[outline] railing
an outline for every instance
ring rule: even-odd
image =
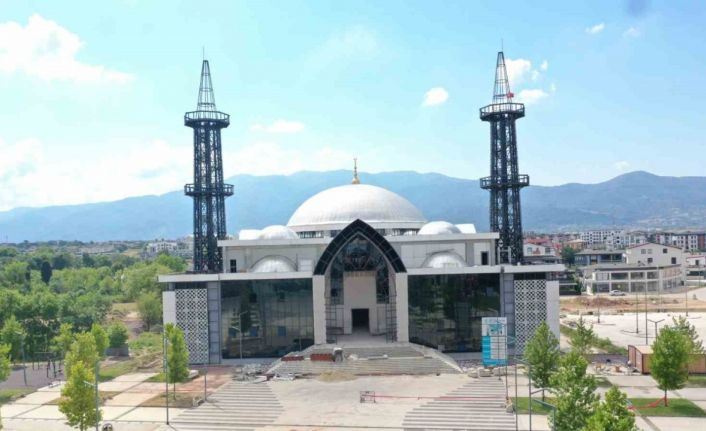
[[[495,114],[504,113],[512,113],[519,114],[519,116],[524,116],[525,109],[524,104],[520,103],[509,103],[499,103],[488,105],[484,107],[480,108],[480,114],[481,118]]]
[[[234,191],[233,185],[229,184],[223,184],[222,186],[210,187],[202,186],[198,187],[194,184],[186,184],[184,187],[184,191],[186,195],[190,196],[201,195],[218,195],[229,196],[233,195]]]
[[[219,111],[193,111],[185,113],[184,118],[185,123],[196,121],[213,121],[224,122],[229,125],[229,114],[224,113]]]
[[[509,178],[505,180],[499,178],[495,181],[493,177],[485,177],[480,179],[481,184],[481,188],[486,189],[498,188],[509,187],[524,187],[529,186],[529,176],[525,174],[519,174],[516,181]]]

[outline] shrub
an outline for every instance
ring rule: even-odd
[[[127,342],[128,338],[128,330],[125,324],[121,322],[115,322],[110,325],[108,329],[109,347],[114,348],[119,348],[123,346]]]

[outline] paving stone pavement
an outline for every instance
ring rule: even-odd
[[[472,430],[495,431],[515,430],[515,418],[514,414],[506,412],[505,382],[494,377],[488,377],[469,381],[461,387],[442,397],[437,398],[413,409],[405,415],[403,426],[405,430]]]
[[[289,362],[278,360],[268,369],[267,374],[282,374],[289,373],[305,375],[317,375],[327,372],[341,371],[356,375],[397,375],[401,374],[412,375],[455,374],[462,372],[454,360],[433,349],[426,348],[409,343],[400,343],[366,348],[358,347],[343,349],[347,357],[342,363],[306,360]],[[308,359],[311,353],[330,353],[333,347],[326,349],[318,346],[313,346],[301,352]],[[357,360],[347,356],[352,354],[358,357]]]
[[[240,431],[253,430],[274,423],[284,410],[269,386],[269,382],[254,383],[240,382],[233,381],[225,385],[216,393],[210,396],[207,402],[194,409],[187,410],[175,417],[171,423],[172,429],[181,430],[227,430]]]

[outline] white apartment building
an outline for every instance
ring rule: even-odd
[[[665,232],[656,234],[655,237],[656,242],[660,244],[675,246],[688,251],[696,251],[705,249],[706,233],[696,233],[692,232],[678,233],[671,233]]]
[[[622,249],[630,246],[642,244],[647,242],[647,237],[644,233],[638,232],[628,232],[624,230],[614,230],[604,229],[602,230],[593,230],[580,232],[579,237],[584,242],[584,246],[591,248],[595,248],[601,246],[609,250],[618,249]]]
[[[640,292],[667,292],[684,285],[686,273],[686,259],[682,250],[676,247],[652,243],[648,243],[630,247],[624,251],[625,263],[608,263],[589,266],[583,270],[583,282],[588,294],[607,293],[613,290],[619,290],[627,293]]]
[[[155,255],[164,252],[172,252],[177,250],[178,246],[177,241],[167,241],[161,240],[163,241],[158,241],[147,243],[146,248],[147,254],[151,255]]]

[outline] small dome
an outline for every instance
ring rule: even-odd
[[[423,267],[430,268],[461,268],[467,266],[465,262],[462,257],[455,253],[450,251],[444,251],[431,254],[426,260],[423,265]]]
[[[434,221],[426,224],[419,230],[418,235],[429,235],[452,234],[457,234],[461,233],[460,229],[454,225],[450,223],[443,221]]]
[[[375,228],[418,228],[427,221],[419,210],[406,199],[395,193],[380,187],[363,184],[352,184],[327,189],[314,195],[301,204],[291,217],[287,226],[298,232],[302,231],[317,230],[323,228],[334,229],[343,228],[357,219],[361,219]]]
[[[457,224],[456,226],[460,231],[461,233],[468,234],[473,234],[477,233],[476,229],[474,224],[468,223],[466,224]]]
[[[289,272],[296,272],[294,263],[289,259],[283,256],[273,255],[264,257],[258,261],[250,268],[249,272],[260,273]]]
[[[299,238],[297,234],[293,231],[287,227],[282,225],[273,225],[267,227],[260,231],[257,239],[268,240],[276,240],[297,239]]]

